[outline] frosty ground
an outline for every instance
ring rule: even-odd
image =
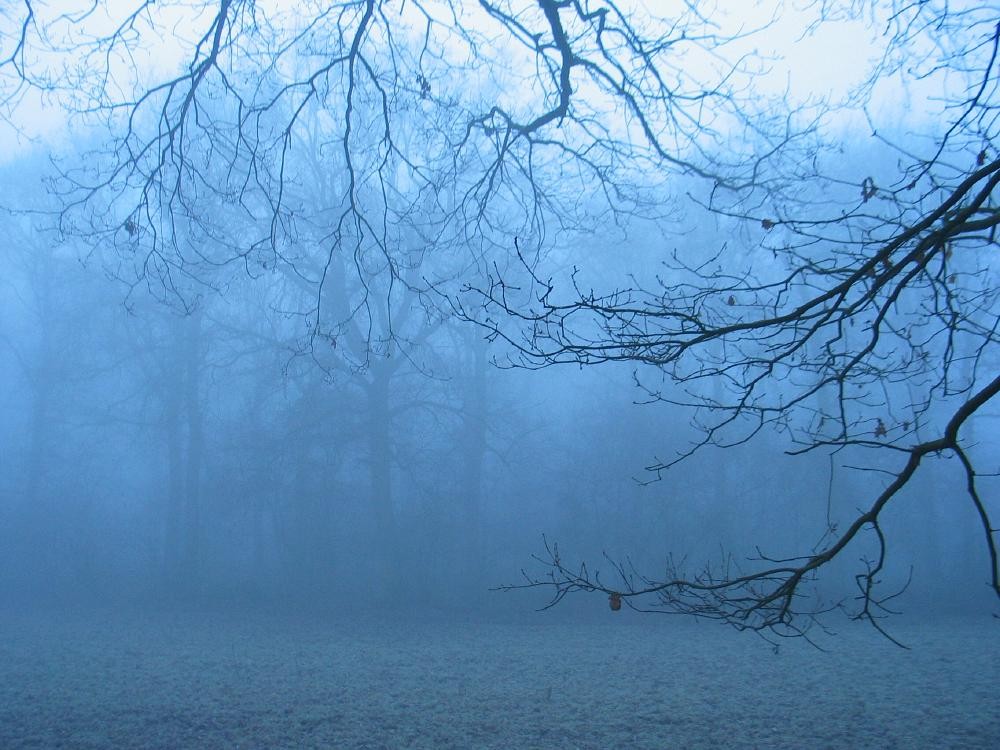
[[[519,623],[451,615],[400,617],[184,612],[0,611],[0,747],[300,748],[1000,748],[1000,621],[987,616],[895,621],[895,632],[912,650],[901,650],[867,628],[837,621],[838,637],[824,640],[825,653],[800,642],[783,642],[777,653],[760,639],[715,625],[661,617],[607,614],[606,619],[580,621],[563,614],[541,614]]]

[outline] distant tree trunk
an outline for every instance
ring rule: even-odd
[[[267,527],[265,520],[264,498],[257,496],[251,496],[251,520],[252,548],[250,581],[256,593],[264,593],[270,582],[270,568],[268,556]]]
[[[165,395],[164,412],[164,420],[167,466],[167,492],[164,525],[163,571],[168,587],[176,587],[179,583],[182,554],[183,482],[183,458],[180,401],[177,389],[167,387]]]
[[[168,379],[163,387],[164,425],[167,459],[167,494],[164,521],[164,541],[163,564],[167,585],[176,591],[197,589],[202,566],[202,544],[201,481],[204,446],[200,385],[201,359],[201,321],[199,312],[172,323],[171,332],[173,343],[170,372],[179,375],[174,382]]]
[[[249,445],[254,446],[250,456],[252,461],[248,476],[244,478],[247,495],[248,510],[250,514],[251,536],[250,580],[258,593],[263,593],[270,582],[271,567],[268,552],[272,546],[268,540],[273,537],[273,528],[269,534],[268,514],[274,522],[274,508],[272,504],[276,485],[280,485],[269,465],[272,458],[267,452],[271,445],[264,416],[266,405],[266,380],[259,376],[255,381],[252,401],[246,416],[247,420],[246,437],[250,438]]]
[[[51,489],[51,473],[57,465],[51,454],[55,443],[53,431],[55,413],[53,408],[56,386],[54,344],[52,340],[54,320],[51,257],[42,250],[32,268],[32,283],[37,321],[36,347],[32,357],[28,358],[27,372],[31,401],[24,469],[24,492],[20,502],[15,506],[17,531],[11,536],[18,549],[12,558],[29,575],[51,576],[58,548],[49,536],[52,530],[58,526],[59,510],[54,504]]]
[[[185,543],[184,554],[187,585],[197,590],[200,586],[203,569],[204,539],[201,486],[204,446],[203,415],[200,388],[202,333],[202,314],[196,310],[184,320],[181,329],[184,333],[184,384],[183,398],[184,414],[187,425],[186,461],[184,477]]]
[[[53,335],[56,324],[53,295],[53,275],[55,271],[50,252],[40,250],[32,267],[32,290],[34,294],[38,328],[37,347],[29,380],[32,396],[30,423],[30,434],[26,459],[26,482],[25,501],[28,517],[42,518],[45,514],[39,514],[39,504],[41,500],[41,479],[46,476],[52,440],[53,415],[52,404],[56,385],[54,369],[57,363],[54,350]]]
[[[462,423],[459,435],[459,446],[462,464],[461,471],[460,498],[463,526],[461,530],[462,538],[459,550],[464,559],[462,563],[463,569],[483,559],[481,547],[481,521],[484,465],[487,448],[487,434],[489,409],[487,387],[488,360],[487,351],[487,342],[477,335],[472,335],[468,346],[471,356],[470,370],[464,384]]]
[[[722,453],[720,448],[714,448],[709,454],[714,462],[709,480],[713,489],[709,501],[712,505],[708,515],[707,538],[703,538],[703,542],[716,549],[721,545],[730,549],[738,540],[747,538],[751,531],[745,526],[753,521],[744,512],[745,505],[741,489],[746,477],[739,481],[735,475],[738,467],[734,466],[738,453],[730,452]],[[711,381],[712,399],[723,400],[724,384],[721,378],[715,378]]]
[[[399,567],[401,563],[392,490],[392,448],[390,394],[390,384],[394,367],[388,362],[379,359],[372,362],[370,369],[370,378],[366,387],[369,422],[369,475],[371,496],[370,500],[375,524],[375,539],[377,562],[382,568],[380,577],[388,587],[387,594],[391,594],[401,578]]]
[[[26,461],[26,481],[25,504],[29,514],[37,514],[41,500],[41,480],[47,474],[46,467],[52,445],[52,428],[53,424],[52,401],[54,394],[55,384],[51,369],[50,337],[47,330],[48,326],[44,326],[42,330],[39,355],[31,383],[32,403],[29,429],[30,433]]]

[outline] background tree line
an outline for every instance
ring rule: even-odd
[[[146,543],[166,577],[192,590],[231,563],[260,583],[268,566],[287,565],[295,577],[391,599],[421,590],[407,573],[420,560],[420,581],[478,580],[531,506],[540,527],[569,528],[582,552],[591,546],[581,507],[629,538],[650,517],[665,532],[606,559],[604,578],[545,543],[541,569],[521,585],[551,590],[553,603],[576,591],[602,592],[635,607],[685,612],[757,630],[804,634],[817,615],[837,606],[877,625],[908,576],[889,553],[896,524],[955,523],[938,557],[999,593],[989,408],[1000,382],[996,375],[995,187],[1000,173],[993,142],[999,15],[992,5],[811,3],[804,9],[759,6],[751,19],[693,3],[654,11],[613,2],[358,2],[288,6],[252,2],[91,4],[69,9],[28,0],[7,15],[2,65],[6,124],[30,140],[32,107],[49,106],[84,137],[54,160],[45,197],[8,205],[23,271],[12,278],[7,356],[20,364],[12,444],[24,435],[18,496],[7,511],[39,533],[72,517],[44,503],[79,491],[55,490],[60,413],[93,431],[124,419],[162,452],[109,453],[133,480],[162,486],[161,516],[145,508]],[[788,24],[816,41],[843,23],[864,33],[871,64],[835,98],[774,85],[766,43]],[[58,325],[94,308],[59,285],[66,255],[105,272],[125,312],[108,305],[86,363],[67,372]],[[550,419],[550,381],[505,371],[562,365],[602,365],[607,372],[577,375],[582,401]],[[114,371],[93,420],[58,405],[73,377]],[[746,481],[774,451],[800,456],[798,479]],[[685,543],[706,527],[728,552],[687,562]],[[629,376],[656,410],[610,410]],[[640,452],[660,489],[619,488]],[[683,507],[632,508],[641,492],[683,496]],[[600,440],[573,444],[592,413],[600,424]],[[644,421],[691,422],[663,438]],[[616,442],[616,420],[633,426]]]

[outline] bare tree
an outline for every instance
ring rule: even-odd
[[[61,171],[62,229],[87,234],[117,277],[188,307],[198,294],[225,287],[230,274],[279,270],[312,292],[299,314],[308,319],[307,351],[339,341],[353,320],[363,332],[382,319],[391,335],[395,287],[444,290],[456,312],[512,346],[516,366],[636,362],[682,388],[642,381],[651,395],[691,406],[704,438],[685,454],[653,465],[656,474],[703,447],[734,445],[774,427],[792,437],[794,452],[863,450],[897,456],[890,483],[844,528],[831,528],[817,551],[792,560],[766,560],[744,573],[725,565],[692,576],[673,569],[652,578],[617,562],[615,584],[566,564],[552,545],[542,559],[549,571],[524,585],[552,587],[555,602],[574,591],[602,591],[633,606],[652,594],[656,608],[720,619],[742,628],[802,634],[818,609],[800,601],[804,583],[869,528],[878,552],[859,574],[856,615],[875,622],[888,596],[877,588],[887,555],[880,515],[929,456],[950,452],[961,463],[991,559],[990,586],[1000,595],[994,528],[962,427],[996,395],[996,282],[988,266],[998,216],[993,191],[1000,174],[995,145],[997,8],[990,4],[957,9],[945,2],[850,5],[885,27],[884,57],[852,104],[863,113],[892,77],[945,102],[918,132],[880,135],[897,162],[879,175],[851,168],[824,131],[837,109],[766,96],[754,85],[767,68],[752,46],[771,18],[749,29],[717,7],[687,3],[653,13],[614,0],[436,1],[273,4],[237,0],[197,3],[137,1],[120,11],[82,0],[77,8],[25,0],[0,54],[7,117],[28,96],[43,93],[110,135],[98,155]],[[539,263],[545,253],[602,224],[668,220],[699,206],[741,232],[710,259],[675,252],[656,283],[603,291],[549,278]],[[824,1],[811,4],[817,33],[844,8]],[[330,189],[315,201],[315,164],[325,164]],[[464,253],[464,261],[423,265],[445,249]],[[337,291],[359,285],[365,291],[351,301]]]
[[[552,241],[552,227],[576,226],[586,218],[572,203],[579,186],[598,186],[605,216],[662,211],[654,196],[663,168],[739,184],[763,181],[761,166],[778,142],[763,155],[718,148],[739,127],[770,139],[770,123],[755,115],[750,94],[737,89],[751,62],[725,48],[751,32],[720,33],[711,17],[680,5],[666,23],[611,2],[463,3],[421,0],[396,5],[382,0],[295,4],[248,2],[137,2],[114,6],[82,0],[77,5],[25,0],[22,11],[6,18],[10,33],[0,63],[8,106],[34,94],[56,101],[110,139],[84,163],[65,163],[58,187],[64,198],[61,228],[88,236],[123,281],[186,307],[200,292],[225,286],[227,274],[279,267],[301,276],[313,289],[313,343],[336,333],[343,320],[325,316],[322,299],[339,259],[363,284],[380,275],[402,284],[404,272],[430,250],[458,246],[471,262],[484,262],[492,248],[507,254],[512,236],[528,238],[539,248]],[[314,148],[335,187],[329,203],[309,205],[310,167],[297,154]],[[319,246],[302,247],[305,226],[321,226]],[[380,296],[375,293],[351,311],[369,317]]]
[[[881,132],[868,118],[877,147],[894,158],[878,175],[877,164],[844,158],[842,140],[832,158],[819,151],[791,184],[726,191],[715,184],[696,202],[746,233],[749,248],[735,257],[732,244],[706,260],[675,250],[656,284],[598,292],[542,276],[526,262],[521,276],[495,274],[472,294],[482,307],[459,309],[513,347],[512,363],[519,366],[629,362],[645,367],[644,388],[653,398],[691,406],[702,438],[681,454],[650,466],[656,476],[707,446],[727,447],[749,441],[767,429],[786,434],[793,455],[824,451],[853,458],[868,451],[868,469],[889,477],[845,525],[830,524],[818,546],[799,557],[778,560],[764,554],[742,567],[729,560],[692,574],[671,563],[657,576],[640,572],[628,561],[608,560],[614,575],[602,578],[594,568],[569,562],[547,541],[540,574],[529,573],[523,586],[552,588],[552,605],[576,591],[599,591],[636,608],[688,613],[778,635],[804,634],[822,611],[840,607],[878,627],[898,589],[882,587],[889,550],[882,515],[932,456],[954,456],[962,469],[965,496],[978,517],[989,563],[984,582],[1000,597],[995,500],[983,490],[982,474],[996,471],[995,460],[977,469],[975,442],[963,438],[972,419],[1000,392],[998,280],[989,260],[995,255],[1000,165],[995,148],[1000,8],[978,6],[956,11],[944,3],[897,6],[887,19],[885,56],[860,94],[867,105],[885,78],[893,75],[944,102],[917,133]],[[825,603],[809,595],[807,582],[866,533],[874,536],[874,554],[863,557],[854,600]],[[648,372],[659,373],[673,385],[658,387]]]

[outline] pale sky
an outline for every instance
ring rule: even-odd
[[[865,78],[871,64],[880,54],[878,36],[861,21],[826,21],[809,35],[802,36],[810,18],[806,13],[785,7],[782,17],[772,27],[738,43],[727,54],[756,50],[764,54],[783,58],[773,63],[770,74],[754,78],[753,86],[764,95],[776,94],[788,89],[791,99],[801,101],[823,98],[836,102],[844,97]],[[79,135],[67,131],[65,116],[56,104],[33,92],[25,97],[13,120],[24,130],[20,136],[8,123],[0,123],[0,162],[15,158],[30,148],[24,135],[36,139],[40,148],[49,151],[70,147]],[[723,11],[706,11],[719,18],[720,32],[724,34],[740,26],[756,27],[772,15],[775,5],[788,6],[778,0],[761,3],[740,3],[736,12],[731,4],[722,2]],[[147,65],[152,58],[159,67],[171,62],[171,37],[181,29],[191,27],[190,22],[177,23],[174,17],[153,43],[156,52],[137,56],[140,65]],[[902,111],[904,92],[888,89],[882,97],[882,106],[892,110]],[[122,1],[101,4],[107,9],[118,5],[132,9],[135,3]],[[647,7],[665,8],[663,1]],[[20,12],[20,6],[15,6],[13,13]],[[9,17],[4,23],[9,27],[11,21]]]

